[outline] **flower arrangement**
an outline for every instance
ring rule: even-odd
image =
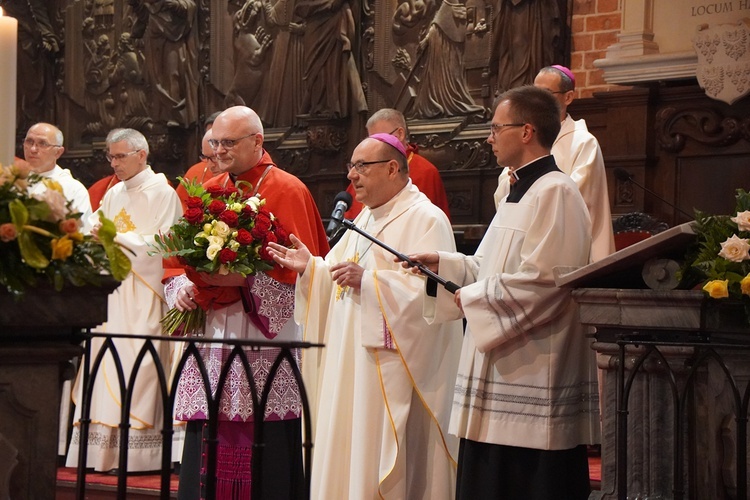
[[[18,165],[0,166],[0,285],[19,299],[28,287],[36,286],[40,279],[49,281],[59,292],[67,282],[78,287],[86,284],[99,285],[110,275],[121,282],[130,271],[130,261],[114,241],[116,230],[112,222],[103,218],[98,242],[93,236],[81,234],[81,214],[73,212],[58,183],[29,173],[28,168]]]
[[[187,266],[187,271],[197,287],[202,287],[198,276],[192,271],[223,274],[238,273],[245,277],[274,267],[274,262],[267,250],[269,241],[288,245],[288,235],[275,217],[265,207],[265,200],[259,196],[247,194],[252,186],[245,182],[239,182],[237,187],[210,186],[206,188],[195,182],[190,183],[180,179],[189,196],[186,202],[187,208],[183,216],[167,233],[156,237],[156,248],[165,257],[176,257],[181,264]],[[182,312],[173,307],[162,320],[163,332],[170,335],[177,333],[184,334],[198,333],[202,328],[205,320],[205,309],[211,307],[210,302],[198,300],[199,307],[191,311]]]
[[[712,298],[717,299],[733,298],[743,300],[749,321],[750,321],[750,193],[739,188],[736,195],[736,207],[735,216],[721,215],[707,215],[697,211],[694,229],[697,236],[695,245],[688,253],[685,265],[682,270],[683,279],[689,283],[701,285],[703,290]]]

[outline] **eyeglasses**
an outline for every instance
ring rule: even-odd
[[[34,139],[26,138],[22,144],[30,149],[35,147],[40,150],[47,150],[54,147],[62,147],[59,145],[50,144],[45,141],[36,142]]]
[[[376,161],[360,161],[353,163],[348,161],[346,164],[347,171],[351,171],[352,167],[359,174],[364,173],[367,169],[364,167],[375,164],[389,162],[392,160],[378,160]]]
[[[525,123],[515,123],[499,124],[491,123],[490,128],[491,126],[491,135],[495,136],[495,135],[499,133],[503,127],[520,127],[525,125]]]
[[[136,149],[138,150],[131,151],[127,153],[115,154],[114,155],[107,153],[105,155],[106,159],[110,162],[114,160],[120,161],[127,157],[131,156],[143,150],[141,149]]]
[[[214,163],[216,162],[216,156],[209,156],[201,154],[199,154],[199,158],[203,161],[208,161]]]
[[[214,150],[218,149],[220,144],[226,150],[232,149],[240,140],[259,134],[257,133],[253,133],[234,139],[223,139],[219,140],[213,139],[208,140],[210,147]]]

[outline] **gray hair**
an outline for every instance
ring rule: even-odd
[[[133,150],[144,150],[148,156],[149,150],[148,141],[142,133],[134,129],[124,128],[111,130],[106,139],[106,145],[109,146],[112,144],[125,141]]]
[[[398,110],[391,108],[382,108],[373,114],[368,120],[366,124],[366,128],[369,129],[377,123],[384,121],[404,129],[407,141],[409,137],[409,133],[404,115]]]

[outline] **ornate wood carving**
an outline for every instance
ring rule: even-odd
[[[679,153],[685,146],[685,141],[689,138],[709,147],[725,147],[734,144],[740,140],[750,141],[750,117],[738,118],[740,117],[725,116],[718,109],[693,107],[684,109],[678,109],[674,107],[666,107],[658,112],[656,116],[656,128],[659,145],[663,150],[674,153]]]

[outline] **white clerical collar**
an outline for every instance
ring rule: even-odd
[[[122,181],[124,184],[126,189],[130,189],[138,186],[145,182],[147,178],[155,174],[154,173],[149,165],[147,165],[146,168],[129,179]]]
[[[58,175],[62,172],[63,169],[56,164],[54,167],[49,170],[39,173],[35,174],[41,176],[39,177],[51,178]]]
[[[385,203],[376,208],[370,209],[374,219],[377,220],[387,216],[395,205],[397,201],[401,194],[411,189],[412,183],[410,178],[406,185],[395,195],[389,200]]]

